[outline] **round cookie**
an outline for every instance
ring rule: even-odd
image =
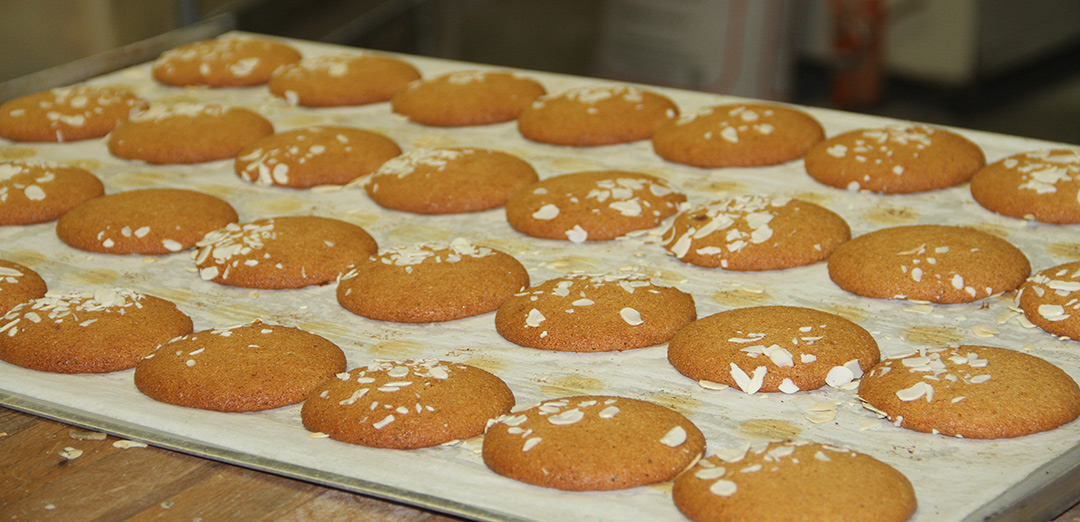
[[[366,188],[368,195],[381,207],[422,214],[451,214],[486,210],[503,206],[512,194],[539,180],[537,173],[530,164],[515,156],[497,151],[474,148],[454,148],[450,149],[417,149],[385,163],[371,176]]]
[[[271,289],[300,288],[311,285],[322,285],[336,280],[356,259],[369,256],[377,251],[376,241],[361,227],[336,219],[312,216],[287,216],[272,218],[265,218],[242,224],[230,223],[223,228],[210,232],[196,244],[195,261],[202,279],[225,285],[248,288]]]
[[[1052,334],[1080,341],[1080,274],[1080,261],[1074,261],[1042,270],[1022,284],[1017,300],[1027,319],[1040,328]]]
[[[826,185],[851,190],[864,190],[881,193],[911,193],[947,188],[968,181],[985,163],[984,154],[978,146],[958,134],[946,130],[920,125],[897,124],[880,128],[857,130],[835,136],[817,144],[806,154],[805,169],[812,178]]]
[[[183,103],[170,106],[153,106],[148,110],[133,114],[131,118],[117,125],[108,138],[108,149],[114,156],[124,159],[144,161],[153,164],[184,164],[199,163],[236,157],[243,149],[257,139],[274,133],[272,124],[260,115],[247,109],[212,105]]]
[[[705,438],[699,429],[681,414],[662,406],[644,401],[620,397],[600,396],[577,396],[549,401],[501,417],[488,428],[483,440],[482,455],[485,464],[496,473],[526,483],[555,489],[576,491],[624,489],[671,480],[698,459],[705,450]]]
[[[676,507],[693,522],[722,522],[752,520],[833,520],[879,522],[901,522],[910,518],[918,508],[915,493],[909,480],[894,468],[869,456],[845,448],[802,440],[754,444],[742,455],[711,456],[700,461],[676,479],[672,493]]]
[[[256,322],[250,324],[201,331],[174,339],[160,346],[140,361],[135,369],[134,381],[139,391],[157,401],[193,408],[227,412],[261,411],[299,403],[317,386],[346,369],[346,358],[341,349],[326,339],[297,328]]]
[[[481,435],[490,420],[509,412],[515,402],[513,394],[508,386],[495,375],[472,366],[435,360],[377,362],[331,378],[313,390],[304,403],[301,414],[304,427],[311,431],[325,433],[335,440],[371,447],[399,449],[416,449]]]
[[[121,121],[126,120],[132,111],[145,109],[149,104],[127,90],[106,87],[84,86],[74,86],[53,89],[16,98],[0,104],[0,138],[22,142],[66,142],[98,138],[106,135]]]
[[[75,206],[87,200],[104,194],[104,187],[100,179],[84,169],[52,163],[26,161],[0,162],[0,225],[21,225],[46,222],[55,220]]]
[[[356,262],[353,268],[341,277],[337,290],[338,303],[350,311],[365,318],[402,323],[424,323],[448,321],[482,314],[496,310],[502,303],[529,284],[529,275],[521,263],[507,254],[485,247],[473,245],[463,238],[457,238],[448,245],[443,243],[424,243],[403,247],[381,250],[376,254]]]
[[[1016,218],[1031,218],[1041,222],[1057,224],[1080,224],[1080,151],[1065,149],[1053,149],[1017,154],[981,168],[971,180],[970,191],[975,200],[985,208],[997,213]]]
[[[839,387],[859,378],[881,360],[878,345],[872,336],[862,327],[837,315],[807,308],[784,306],[763,306],[729,310],[700,319],[681,329],[668,344],[668,361],[682,374],[696,380],[727,384],[750,394],[760,391],[792,393],[817,389],[827,385]]]
[[[16,306],[0,319],[0,360],[34,370],[61,373],[106,373],[133,368],[145,356],[161,344],[192,331],[192,321],[171,302],[127,289],[103,288],[91,292],[51,293]]]
[[[0,259],[0,314],[4,314],[17,305],[35,299],[43,297],[47,291],[46,282],[32,269],[15,262]]]
[[[986,233],[966,227],[934,225],[915,225],[882,229],[859,236],[840,246],[828,260],[829,277],[844,290],[865,297],[885,299],[913,299],[945,304],[965,303],[1017,289],[1030,273],[1030,263],[1024,254],[1009,242]]]
[[[652,228],[678,211],[679,204],[687,200],[684,195],[676,192],[663,180],[649,175],[619,171],[588,171],[557,176],[543,180],[512,195],[506,203],[506,214],[509,224],[518,231],[530,236],[547,239],[569,240],[574,243],[610,240],[633,231]]]
[[[387,101],[410,82],[420,79],[421,75],[417,69],[403,60],[371,53],[353,53],[327,56],[308,57],[297,63],[285,65],[276,70],[270,78],[268,86],[271,93],[287,100],[290,104],[313,107],[357,106]]]
[[[152,63],[152,74],[155,80],[170,85],[179,86],[240,87],[266,84],[274,71],[284,65],[301,61],[301,54],[291,46],[267,39],[244,36],[233,36],[195,42],[165,51]]]
[[[657,129],[651,141],[656,154],[669,161],[704,168],[767,166],[783,163],[803,157],[812,146],[824,139],[824,130],[818,121],[803,111],[777,105],[755,104],[728,104],[705,108],[699,112],[666,122]]]
[[[738,271],[777,270],[812,264],[828,258],[834,250],[850,238],[850,228],[842,217],[819,205],[797,199],[756,195],[752,196],[741,196],[715,201],[680,213],[662,237],[665,249],[681,261],[700,266]]]
[[[900,427],[922,432],[977,439],[1012,438],[1053,429],[1080,417],[1080,387],[1065,371],[1042,359],[1022,352],[996,347],[962,345],[948,348],[922,349],[914,354],[885,359],[861,380],[858,395],[868,406]]]
[[[446,127],[484,125],[514,120],[538,97],[547,92],[540,83],[515,73],[494,71],[460,71],[442,75],[431,79],[414,81],[394,95],[390,102],[393,112],[403,115],[413,122],[429,126]]]
[[[401,154],[401,149],[394,141],[381,134],[351,127],[331,126],[314,126],[277,133],[257,139],[246,146],[238,154],[234,164],[234,170],[241,179],[258,184],[297,188],[308,188],[319,185],[343,185],[371,173],[388,160]]]
[[[190,249],[208,233],[238,221],[238,215],[230,204],[214,196],[190,190],[161,188],[133,190],[94,198],[79,205],[63,215],[57,222],[56,231],[60,239],[74,248],[92,252],[114,254],[144,254],[148,255],[167,254]]]
[[[629,86],[591,86],[575,88],[555,95],[542,96],[525,109],[518,119],[518,129],[525,138],[542,143],[573,146],[593,146],[626,143],[650,138],[660,125],[678,115],[678,107],[669,98],[651,91]]]
[[[549,280],[515,295],[500,307],[495,318],[496,329],[502,337],[520,346],[555,351],[588,352],[619,351],[657,345],[668,341],[681,329],[697,318],[693,296],[638,274],[609,274],[605,275],[573,275]]]

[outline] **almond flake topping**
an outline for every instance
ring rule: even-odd
[[[540,311],[534,308],[535,309],[531,309],[527,316],[525,321],[526,327],[539,327],[540,325],[546,318]]]
[[[719,240],[722,246],[709,246],[698,248],[695,252],[702,255],[715,255],[722,256],[726,252],[736,252],[749,245],[764,243],[772,237],[774,231],[768,226],[776,214],[770,209],[786,206],[791,202],[791,198],[762,196],[739,196],[734,198],[717,201],[688,211],[691,216],[707,218],[700,226],[691,226],[676,238],[676,228],[668,229],[671,236],[664,238],[669,252],[681,259],[689,252],[695,241],[711,236],[710,243]]]
[[[686,430],[680,426],[675,426],[670,430],[660,439],[660,443],[669,447],[677,447],[686,442],[688,436]]]
[[[598,415],[601,419],[608,419],[612,418],[620,412],[619,408],[615,406],[609,406],[599,412]]]
[[[65,447],[63,451],[59,452],[60,456],[68,460],[73,460],[78,458],[82,456],[85,451],[71,447]]]
[[[16,269],[0,266],[0,277],[13,278],[22,277],[24,274]],[[7,281],[13,283],[16,281]]]
[[[543,440],[539,437],[533,437],[526,439],[523,445],[522,450],[524,453],[534,448],[538,444]]]
[[[532,218],[540,220],[548,220],[556,218],[560,211],[556,205],[552,204],[545,204],[532,214]]]
[[[556,415],[552,415],[547,418],[548,422],[554,425],[567,425],[574,424],[582,420],[585,414],[581,409],[573,408],[562,412]]]
[[[113,288],[103,288],[90,292],[60,293],[49,291],[43,297],[20,304],[11,309],[3,317],[4,322],[0,332],[7,332],[9,336],[14,336],[18,330],[15,326],[22,318],[32,313],[34,318],[26,317],[30,322],[39,322],[43,313],[50,320],[58,322],[69,316],[85,312],[125,313],[126,308],[142,308],[142,295],[132,290]],[[93,323],[96,319],[80,321],[88,325]]]
[[[703,467],[695,472],[694,476],[699,479],[704,480],[712,480],[722,478],[726,473],[726,468],[720,466],[709,468]]]
[[[851,383],[855,378],[855,376],[851,369],[846,366],[835,366],[826,374],[826,382],[830,387],[838,388]]]
[[[760,390],[765,376],[767,372],[766,366],[758,366],[752,372],[752,376],[747,375],[739,366],[734,363],[730,363],[730,374],[735,381],[740,390],[748,394],[753,394]]]
[[[737,487],[735,482],[721,479],[716,481],[709,489],[712,494],[724,497],[729,497],[733,495],[737,492]]]
[[[792,394],[801,390],[790,378],[785,378],[782,382],[778,387],[781,392],[787,394]]]
[[[144,443],[135,441],[127,440],[118,440],[113,442],[112,446],[121,449],[144,448],[148,447],[148,445]]]
[[[934,389],[931,385],[923,381],[919,381],[908,388],[896,391],[896,395],[901,401],[910,402],[925,397],[927,402],[932,402]]]
[[[569,241],[576,244],[585,242],[587,240],[588,234],[580,225],[575,224],[572,228],[566,231],[565,233]]]
[[[632,308],[627,307],[620,310],[620,315],[624,321],[628,324],[632,326],[637,326],[643,324],[643,320],[639,312]]]
[[[1061,321],[1069,318],[1071,314],[1067,314],[1064,307],[1060,305],[1042,304],[1037,309],[1039,315],[1049,321]]]

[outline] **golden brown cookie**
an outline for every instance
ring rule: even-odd
[[[1041,358],[1014,350],[983,346],[958,346],[946,348],[922,349],[913,354],[885,359],[862,379],[859,389],[859,398],[898,426],[916,431],[968,438],[988,439],[1017,437],[1053,429],[1080,417],[1080,386],[1064,371]]]
[[[0,259],[0,314],[5,314],[16,305],[42,297],[46,294],[47,288],[46,282],[32,269],[15,262]]]
[[[183,189],[142,189],[117,193],[88,200],[64,214],[57,223],[56,231],[60,239],[72,247],[92,252],[116,254],[167,254],[190,249],[208,233],[238,221],[237,213],[227,202],[209,194]]]
[[[250,143],[240,151],[234,163],[234,170],[240,178],[257,184],[299,188],[308,188],[319,185],[343,185],[357,178],[370,174],[387,161],[401,154],[401,149],[394,141],[381,134],[352,127],[328,126],[315,126],[281,132],[260,138]]]
[[[139,391],[157,401],[193,408],[229,412],[261,411],[302,402],[315,387],[346,369],[346,358],[341,349],[326,339],[297,328],[256,322],[250,324],[200,331],[174,339],[160,346],[137,364],[133,379]]]
[[[246,36],[231,36],[195,42],[166,51],[152,63],[152,73],[155,80],[169,85],[180,86],[202,85],[210,87],[240,87],[266,84],[275,70],[284,65],[301,61],[301,54],[289,45],[271,40]]]
[[[199,163],[236,157],[247,146],[259,138],[272,134],[273,130],[271,123],[257,113],[242,108],[182,103],[171,106],[153,106],[148,110],[136,113],[129,119],[118,125],[109,136],[108,149],[114,156],[125,159],[144,161],[153,164],[180,164]]]
[[[42,297],[17,305],[0,319],[0,359],[16,365],[40,371],[60,373],[106,373],[133,368],[145,356],[161,344],[192,331],[192,321],[171,302],[127,289],[103,288],[92,291],[65,293],[49,292]]]
[[[827,385],[841,387],[860,377],[880,360],[879,346],[867,331],[855,323],[836,315],[808,308],[784,306],[763,306],[729,310],[700,319],[681,329],[668,345],[668,361],[682,374],[696,380],[727,384],[750,394],[760,391],[792,393],[817,389]]]
[[[921,125],[896,124],[880,128],[857,130],[835,136],[817,144],[806,154],[805,167],[808,174],[821,183],[838,188],[885,193],[913,193],[951,187],[969,180],[985,163],[984,154],[978,146],[958,134],[942,129]]]
[[[572,275],[550,280],[516,294],[500,307],[495,318],[496,329],[505,339],[522,346],[547,350],[585,352],[619,351],[656,345],[669,341],[681,329],[697,318],[692,295],[637,274],[607,274],[603,275]]]
[[[409,63],[399,59],[372,53],[351,53],[345,54],[304,58],[300,62],[282,66],[273,73],[268,84],[270,92],[292,104],[311,107],[355,106],[387,101],[410,82],[420,79],[420,72]]]
[[[431,359],[373,363],[329,379],[313,390],[305,401],[301,414],[304,426],[309,430],[328,434],[333,439],[353,444],[380,448],[409,449],[428,447],[483,434],[488,421],[509,412],[516,402],[510,388],[497,376],[476,367]]]
[[[1017,154],[986,166],[978,171],[971,180],[970,190],[975,200],[985,208],[1003,215],[1019,218],[1031,218],[1042,222],[1058,224],[1080,224],[1080,151],[1065,149],[1054,149]]]
[[[75,206],[87,200],[104,194],[104,187],[100,179],[84,169],[51,163],[28,161],[0,162],[0,225],[20,225],[53,221]]]
[[[446,127],[484,125],[514,120],[538,97],[545,94],[545,89],[540,83],[515,73],[496,71],[459,71],[424,80],[414,81],[394,95],[391,101],[392,112],[403,115],[413,122],[429,126]]]
[[[515,156],[497,151],[474,148],[455,148],[451,149],[417,149],[383,164],[371,177],[366,186],[367,194],[380,206],[396,210],[425,214],[443,214],[462,213],[492,209],[505,205],[510,195],[539,180],[536,172],[530,164]]]
[[[894,468],[869,456],[846,448],[800,440],[794,441],[753,444],[744,454],[718,455],[703,459],[676,479],[672,494],[676,507],[693,522],[763,521],[767,520],[814,521],[835,520],[877,522],[901,522],[910,518],[917,508],[915,492],[909,480]]]
[[[678,108],[672,100],[655,92],[630,86],[591,86],[572,89],[555,95],[542,96],[525,109],[518,119],[518,129],[525,138],[542,143],[573,146],[593,146],[632,142],[650,138],[660,125],[678,115]]]
[[[230,286],[266,289],[300,288],[311,285],[321,285],[334,281],[357,259],[369,256],[377,251],[376,241],[361,227],[336,219],[312,216],[287,216],[272,218],[265,218],[241,224],[231,223],[220,229],[210,232],[196,244],[195,261],[202,279]]]
[[[859,236],[840,246],[828,260],[829,277],[843,289],[860,296],[887,299],[913,299],[946,304],[965,303],[1017,289],[1030,273],[1030,263],[1024,254],[1009,242],[986,233],[968,227],[933,225],[916,225],[882,229]]]
[[[826,208],[803,200],[781,197],[755,195],[736,197],[714,201],[680,213],[662,237],[665,249],[681,261],[700,266],[739,271],[777,270],[812,264],[828,258],[834,250],[850,238],[850,229],[844,219]]]
[[[824,139],[824,130],[818,121],[803,111],[778,105],[754,104],[725,104],[706,108],[696,113],[666,122],[657,129],[651,141],[656,154],[669,161],[704,168],[767,166],[787,162],[803,157],[812,146]]]
[[[522,264],[509,255],[486,247],[473,245],[463,238],[457,238],[449,244],[427,243],[381,250],[377,254],[357,261],[354,267],[341,277],[337,290],[337,302],[350,311],[365,318],[402,323],[424,323],[448,321],[482,314],[496,310],[503,302],[528,285],[529,276]]]
[[[1080,340],[1080,261],[1075,261],[1045,269],[1035,274],[1022,285],[1017,300],[1026,317],[1034,324],[1047,332],[1075,340]]]
[[[23,142],[66,142],[98,138],[106,135],[121,121],[126,120],[132,111],[146,109],[147,103],[129,91],[115,88],[90,86],[72,86],[53,89],[12,99],[0,105],[0,138]]]
[[[531,236],[548,239],[568,240],[574,243],[610,240],[633,231],[656,227],[662,220],[675,214],[680,203],[686,200],[685,196],[674,191],[666,181],[649,175],[622,171],[590,171],[561,175],[543,180],[512,195],[506,203],[507,220],[514,229]]]
[[[579,491],[623,489],[671,480],[698,459],[705,450],[705,438],[699,429],[681,414],[653,403],[621,397],[599,396],[578,396],[542,402],[530,408],[515,411],[500,418],[488,428],[483,441],[482,455],[485,464],[496,473],[522,482],[555,489]]]

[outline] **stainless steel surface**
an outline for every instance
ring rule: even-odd
[[[8,81],[0,83],[0,103],[21,96],[57,87],[68,85],[154,59],[165,50],[184,44],[217,36],[235,28],[235,22],[232,16],[226,13],[141,41]]]

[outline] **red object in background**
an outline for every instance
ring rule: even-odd
[[[831,100],[835,107],[843,109],[855,109],[876,105],[882,98],[883,47],[885,12],[884,0],[829,0],[833,24],[832,43],[835,61],[832,71]]]

